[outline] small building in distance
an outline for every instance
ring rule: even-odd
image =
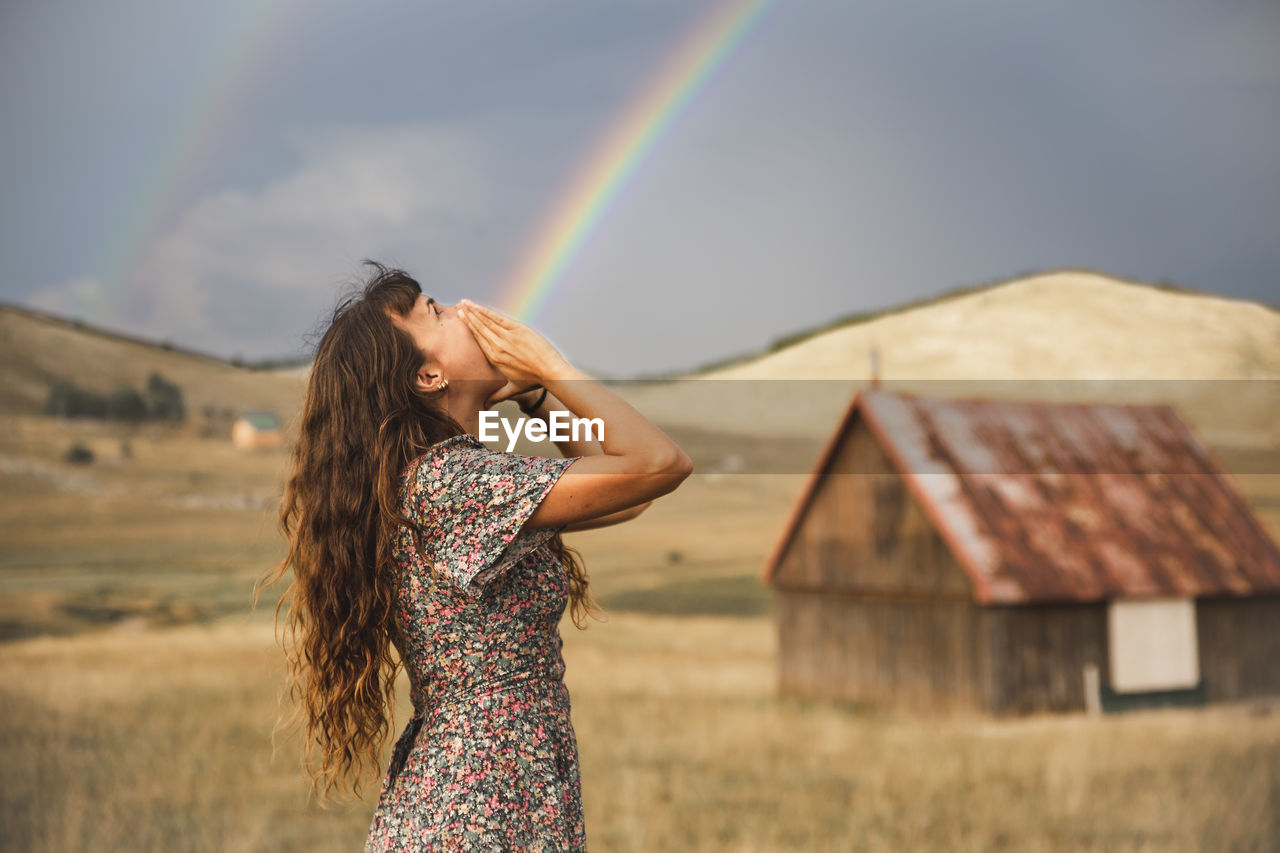
[[[279,420],[273,413],[261,411],[248,411],[241,414],[232,425],[231,435],[233,446],[243,450],[252,450],[275,449],[281,446],[282,440]]]
[[[1074,404],[931,398],[873,389],[857,393],[824,451],[765,567],[763,578],[777,591],[780,687],[784,693],[919,710],[965,709],[1001,714],[1238,700],[1280,693],[1280,551],[1229,478],[1171,405]]]

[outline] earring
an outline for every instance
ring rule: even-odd
[[[449,383],[447,379],[442,379],[439,385],[437,390],[440,392],[444,392],[448,389]]]

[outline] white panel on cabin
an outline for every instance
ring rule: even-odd
[[[1194,600],[1179,598],[1111,602],[1108,614],[1111,675],[1111,688],[1118,692],[1132,692],[1189,688],[1198,684],[1200,677]]]

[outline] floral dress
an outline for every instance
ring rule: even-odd
[[[409,676],[414,714],[395,745],[364,851],[397,850],[586,850],[576,742],[571,722],[558,623],[569,597],[567,575],[546,543],[562,528],[523,530],[523,524],[576,457],[552,459],[492,451],[468,433],[441,441],[408,466],[401,479],[402,510],[424,529],[419,552],[410,531],[401,534],[394,549],[399,573],[395,614],[402,637],[400,651]]]

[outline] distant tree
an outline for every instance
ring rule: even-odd
[[[135,423],[150,419],[177,422],[185,421],[185,406],[181,389],[154,372],[148,379],[145,394],[129,386],[120,386],[108,396],[83,388],[63,379],[52,384],[44,408],[45,414],[73,418],[91,418],[121,420]]]
[[[107,415],[108,419],[136,422],[141,421],[147,418],[148,412],[146,401],[140,392],[130,386],[120,386],[107,398]]]
[[[65,417],[81,417],[104,418],[108,413],[108,400],[103,395],[81,388],[73,383],[63,380],[54,383],[51,387],[44,409],[47,414]]]
[[[147,413],[151,419],[184,422],[186,415],[182,392],[178,386],[166,380],[158,373],[152,373],[148,378],[146,390],[146,405]]]
[[[66,417],[73,416],[71,410],[75,386],[71,383],[64,381],[57,381],[51,386],[43,410],[45,414]]]

